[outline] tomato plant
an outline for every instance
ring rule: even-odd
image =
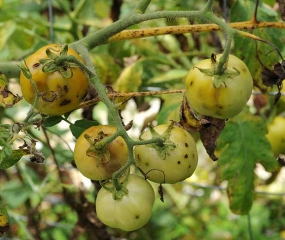
[[[146,175],[149,180],[159,183],[175,183],[183,180],[191,176],[197,167],[198,159],[198,155],[195,141],[189,133],[180,127],[174,126],[169,129],[170,124],[162,124],[153,128],[157,133],[162,135],[170,130],[170,132],[165,143],[161,146],[156,144],[144,145],[139,145],[135,147],[134,152],[136,161],[138,166]],[[149,129],[141,134],[141,139],[151,139],[153,136]]]
[[[277,156],[280,154],[284,154],[285,152],[285,118],[282,116],[275,116],[273,120],[268,126],[268,132],[266,136],[268,140],[269,141],[274,155]]]
[[[214,86],[215,72],[215,67],[213,67],[213,59],[206,59],[199,62],[192,68],[190,70],[186,78],[186,95],[190,104],[194,110],[203,115],[224,119],[233,117],[242,111],[250,97],[253,89],[253,81],[250,73],[247,67],[243,61],[233,55],[229,55],[229,58],[226,67],[228,71],[224,73],[224,75],[220,76],[222,83],[218,86]],[[216,57],[217,61],[220,59],[221,55],[219,53]]]
[[[105,180],[111,178],[112,174],[123,166],[128,160],[128,155],[127,146],[125,142],[122,137],[118,137],[110,143],[107,147],[103,147],[102,149],[96,149],[95,144],[107,137],[110,136],[116,132],[116,127],[107,125],[103,125],[99,126],[93,126],[85,130],[79,137],[76,142],[74,153],[74,157],[76,165],[78,169],[84,176],[93,180]]]
[[[28,103],[34,104],[37,94],[31,81],[34,81],[40,95],[37,105],[35,106],[42,114],[49,115],[61,115],[75,109],[84,99],[86,97],[89,86],[89,79],[87,74],[81,69],[68,63],[58,67],[56,67],[50,71],[43,71],[43,62],[40,60],[47,59],[51,56],[54,57],[61,54],[63,51],[62,45],[52,44],[47,44],[25,59],[25,63],[31,75],[31,80],[22,72],[20,76],[20,84],[23,96]],[[80,57],[76,51],[69,47],[66,55],[68,56],[72,55],[80,61],[83,62],[85,61]]]
[[[115,200],[111,191],[106,190],[105,188],[101,188],[97,195],[96,202],[96,211],[99,218],[102,222],[108,226],[121,229],[125,231],[133,231],[145,225],[149,220],[151,216],[153,203],[154,203],[155,196],[153,188],[146,180],[136,175],[130,174],[128,178],[124,183],[127,192],[123,195],[121,199]],[[112,184],[108,183],[105,187],[111,188]]]

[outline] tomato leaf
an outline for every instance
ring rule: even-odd
[[[227,122],[226,126],[220,136],[217,151],[221,150],[221,152],[218,163],[222,169],[222,180],[228,180],[227,190],[229,198],[231,211],[237,214],[246,214],[250,211],[253,201],[254,195],[254,179],[255,175],[254,171],[256,163],[261,163],[267,171],[273,171],[277,169],[278,165],[276,160],[274,157],[269,143],[265,136],[267,132],[266,124],[258,117],[250,114],[241,113],[240,115]]]
[[[247,39],[243,37],[237,36],[235,39],[234,54],[238,57],[244,60],[250,71],[253,77],[255,85],[262,91],[266,91],[267,87],[263,85],[261,77],[261,73],[262,67],[258,62],[256,51],[256,45],[255,41],[251,39]],[[248,0],[240,0],[235,2],[231,9],[230,20],[231,22],[248,21],[252,19],[254,11],[255,6],[255,2]],[[254,29],[252,33],[263,39],[276,45],[280,49],[282,47],[281,43],[285,40],[284,36],[280,33],[280,29],[269,28],[267,29],[263,29]],[[273,50],[272,46],[265,43],[261,43],[259,42],[257,46],[260,58],[262,58],[262,62],[267,66],[270,66],[281,60],[279,56],[276,51],[269,54],[268,53]],[[266,7],[261,3],[258,8],[258,13],[257,18],[259,21],[270,22],[275,22],[277,16],[276,12]]]
[[[161,108],[156,118],[158,123],[158,124],[162,124],[169,121],[169,120],[178,121],[179,121],[179,111],[182,100],[182,99],[179,94],[168,94],[166,95],[161,97],[163,101],[162,107]]]
[[[0,153],[0,169],[6,169],[11,167],[17,163],[23,156],[28,154],[30,152],[26,149],[24,149],[12,150],[10,154],[8,154],[5,152],[3,151],[7,148],[4,148],[4,150],[1,150]]]
[[[81,120],[78,120],[73,124],[70,125],[70,129],[73,135],[76,139],[80,136],[83,131],[92,126],[97,126],[99,123],[96,121],[92,121],[84,119],[79,119]]]
[[[59,123],[64,119],[60,116],[50,116],[52,117],[47,117],[49,118],[45,119],[44,123],[44,127],[51,127],[58,124]]]

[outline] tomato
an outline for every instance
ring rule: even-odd
[[[106,225],[113,228],[118,228],[125,231],[133,231],[140,228],[146,224],[150,219],[155,198],[153,187],[148,183],[148,181],[136,175],[130,174],[126,183],[126,188],[128,193],[124,195],[121,199],[114,200],[112,192],[109,191],[103,188],[99,190],[96,200],[96,210],[98,218]],[[110,187],[112,183],[108,183],[106,187]]]
[[[213,85],[213,76],[208,75],[200,71],[198,68],[203,69],[211,69],[213,66],[211,59],[206,59],[199,62],[192,68],[190,70],[186,78],[186,95],[190,104],[196,112],[206,116],[222,119],[233,117],[241,112],[252,94],[253,84],[253,79],[247,67],[243,61],[233,55],[229,55],[229,59],[227,65],[227,70],[237,74],[230,77],[225,76],[225,84],[223,84],[216,89]],[[216,56],[217,62],[221,56],[221,53]]]
[[[54,44],[50,44],[41,48],[25,60],[31,74],[40,94],[38,105],[36,107],[42,114],[49,115],[61,115],[75,109],[84,99],[87,94],[89,86],[89,79],[87,74],[83,70],[78,67],[66,68],[65,72],[72,70],[72,77],[66,78],[58,71],[47,73],[42,71],[43,64],[41,64],[38,60],[47,58],[46,50],[49,49],[55,54],[59,54],[63,49],[61,45]],[[31,104],[34,103],[36,94],[30,80],[21,71],[20,78],[20,84],[23,96],[26,101]],[[69,47],[68,50],[67,55],[73,55],[80,61],[84,63],[84,60],[78,55],[76,51]]]
[[[134,149],[135,158],[138,166],[146,175],[149,180],[154,182],[161,183],[175,183],[183,180],[191,176],[195,170],[197,166],[198,159],[198,155],[196,146],[195,141],[191,135],[191,134],[186,131],[178,126],[174,126],[171,131],[169,139],[174,145],[176,147],[162,158],[157,150],[150,145],[136,145]],[[168,128],[170,124],[164,124],[153,127],[158,134],[163,134]],[[152,137],[150,130],[148,130],[142,133],[141,138],[145,140],[151,139]]]
[[[94,141],[102,136],[106,137],[110,136],[116,132],[116,127],[107,125],[100,126],[93,126],[85,130],[79,137],[76,142],[74,153],[74,157],[76,165],[79,171],[86,177],[93,180],[105,180],[111,178],[113,173],[122,167],[128,160],[128,151],[126,143],[122,137],[118,137],[109,144],[105,152],[103,148],[102,152],[91,151],[91,155],[87,153],[90,148],[92,148],[92,144],[86,139],[86,135],[90,137],[88,138],[95,143]],[[107,159],[106,154],[109,154],[109,159]]]
[[[275,156],[277,156],[280,154],[285,154],[285,117],[280,116],[276,116],[273,120],[268,126],[268,132],[266,136],[271,145],[272,151]]]

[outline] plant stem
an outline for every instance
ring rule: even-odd
[[[134,10],[134,12],[141,13],[141,14],[145,12],[147,8],[151,1],[152,0],[141,0],[137,5]]]

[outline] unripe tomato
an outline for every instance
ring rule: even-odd
[[[271,145],[272,151],[275,156],[277,156],[280,154],[285,154],[285,117],[280,116],[276,116],[273,120],[268,126],[268,132],[266,136]]]
[[[242,110],[251,96],[253,87],[253,79],[247,67],[243,61],[233,55],[229,55],[227,66],[227,69],[233,72],[240,73],[236,76],[227,78],[224,85],[222,85],[217,88],[213,87],[213,77],[202,72],[197,68],[204,69],[211,69],[213,66],[211,59],[206,59],[199,62],[192,68],[190,70],[186,78],[186,95],[190,104],[196,112],[206,116],[222,119],[233,117],[242,111]],[[216,56],[217,61],[221,58],[221,53]]]
[[[43,64],[40,64],[39,60],[47,58],[46,50],[50,49],[53,53],[58,54],[62,51],[62,45],[50,44],[41,48],[31,55],[25,60],[31,74],[40,94],[38,105],[36,107],[42,114],[49,115],[61,115],[75,109],[85,98],[89,87],[89,79],[87,74],[83,70],[78,67],[74,67],[67,69],[72,71],[72,77],[66,78],[58,71],[47,73],[42,71]],[[35,100],[35,91],[29,79],[21,72],[20,77],[20,84],[23,96],[28,103],[33,104]],[[74,55],[79,61],[84,62],[84,60],[78,55],[76,51],[69,47],[66,55]]]
[[[101,159],[96,159],[96,153],[92,156],[87,156],[87,151],[92,145],[87,141],[86,136],[88,136],[92,139],[96,139],[101,133],[106,137],[110,136],[116,132],[116,127],[107,125],[102,125],[100,126],[93,126],[85,130],[79,137],[76,142],[74,153],[74,159],[77,167],[80,172],[86,177],[93,180],[105,180],[111,178],[113,173],[122,167],[128,160],[128,151],[126,143],[122,137],[118,137],[109,144],[107,148],[108,149],[110,160],[105,159],[104,152]]]
[[[121,199],[115,200],[112,193],[103,188],[99,190],[96,200],[96,210],[98,218],[105,224],[110,227],[114,228],[118,228],[127,231],[133,231],[140,228],[146,224],[150,219],[154,202],[155,196],[153,188],[148,182],[148,181],[136,175],[129,175],[126,186],[128,193],[124,195]],[[110,183],[105,187],[111,187],[111,183]]]
[[[135,158],[138,166],[146,175],[149,180],[154,182],[161,183],[176,183],[182,181],[187,178],[191,176],[194,172],[197,166],[198,159],[198,155],[195,141],[191,135],[191,134],[186,131],[178,126],[174,126],[171,132],[169,139],[176,146],[173,150],[163,158],[159,154],[156,149],[148,145],[136,145],[134,149]],[[155,127],[154,128],[155,131],[160,134],[164,133],[168,128],[170,124],[163,124]],[[147,140],[152,138],[152,133],[148,130],[143,132],[141,136],[142,139]]]

